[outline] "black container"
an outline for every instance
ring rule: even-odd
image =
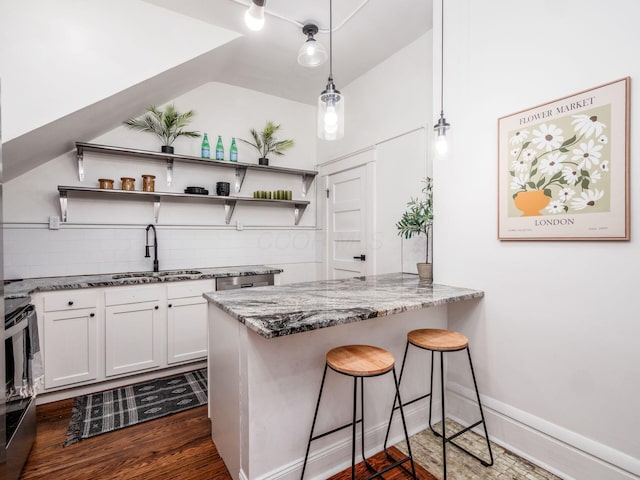
[[[202,187],[192,186],[188,186],[184,191],[185,193],[190,194],[208,195],[209,191]]]
[[[228,182],[217,182],[216,185],[216,192],[218,196],[228,196],[230,192],[230,183]]]

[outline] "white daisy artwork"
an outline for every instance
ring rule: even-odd
[[[629,77],[503,117],[499,119],[499,214],[498,237],[502,240],[629,240]]]

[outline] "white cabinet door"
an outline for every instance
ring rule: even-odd
[[[53,388],[97,379],[97,360],[98,352],[97,319],[96,308],[85,308],[74,310],[64,311],[44,312],[44,350],[45,388]]]
[[[160,301],[149,301],[146,302],[107,306],[105,310],[105,330],[106,362],[105,371],[106,377],[161,367],[161,352],[163,340],[162,319],[165,310],[160,308]]]
[[[167,318],[168,318],[167,331],[168,344],[167,349],[167,362],[171,364],[198,359],[204,359],[207,355],[207,301],[201,296],[173,299],[169,299]]]

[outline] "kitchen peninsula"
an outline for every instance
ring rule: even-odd
[[[209,343],[209,403],[213,440],[233,479],[299,478],[327,351],[336,346],[347,344],[369,344],[386,348],[394,354],[399,371],[407,331],[417,328],[447,328],[447,304],[484,297],[482,291],[421,282],[416,275],[398,273],[336,280],[309,282],[253,289],[250,293],[241,291],[204,294],[208,301]],[[367,455],[381,449],[393,397],[393,384],[391,378],[382,377],[366,382],[367,423],[365,430]],[[341,431],[314,443],[307,468],[308,478],[329,476],[350,464],[350,432]],[[318,419],[318,431],[324,431],[349,422],[351,417],[351,383],[349,378],[329,373]],[[418,362],[413,362],[413,368],[405,370],[402,393],[407,399],[427,390],[426,377]],[[413,432],[426,427],[423,411],[424,401],[413,404],[406,412],[409,430]],[[399,418],[391,433],[392,442],[400,440]]]

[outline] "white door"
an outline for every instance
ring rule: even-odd
[[[96,308],[88,308],[69,311],[48,312],[44,314],[44,346],[45,388],[52,388],[97,379],[97,365],[98,345]]]
[[[160,367],[160,352],[162,341],[160,326],[160,313],[158,301],[131,304],[107,306],[105,312],[106,377],[131,372]]]
[[[167,360],[168,364],[172,364],[190,360],[203,359],[207,357],[207,300],[201,296],[175,299],[170,299],[168,306],[168,330]]]
[[[330,175],[328,179],[328,194],[327,221],[328,243],[328,266],[330,279],[335,279],[366,275],[366,167],[365,165]]]

